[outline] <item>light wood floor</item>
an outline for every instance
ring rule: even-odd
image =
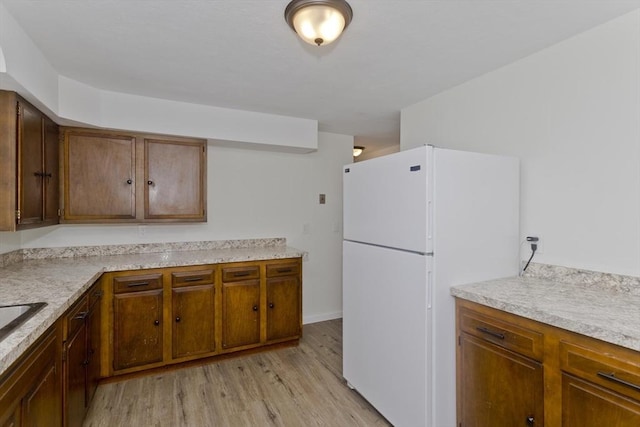
[[[333,320],[304,326],[304,336],[299,346],[275,350],[221,361],[198,367],[187,368],[99,386],[84,425],[86,427],[109,426],[133,426],[137,427],[158,426],[220,427],[250,426],[389,426],[388,422],[382,417],[356,392],[349,389],[342,378],[342,320]]]

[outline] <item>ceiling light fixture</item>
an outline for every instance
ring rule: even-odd
[[[349,4],[344,0],[293,0],[287,6],[284,13],[286,21],[289,25],[305,42],[319,46],[329,44],[338,38],[343,31],[350,23],[353,16],[353,12]]]
[[[353,156],[356,157],[360,156],[364,150],[366,148],[362,146],[354,146],[353,151]]]

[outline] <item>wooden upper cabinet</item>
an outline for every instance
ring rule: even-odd
[[[204,198],[206,184],[204,180],[205,155],[206,145],[200,141],[194,141],[190,142],[152,139],[145,139],[145,179],[146,183],[145,192],[145,218],[186,219],[202,219],[205,213]]]
[[[43,218],[43,134],[43,122],[41,113],[29,104],[18,101],[18,154],[19,160],[18,164],[19,172],[18,178],[19,192],[19,199],[18,208],[20,212],[19,224],[29,224],[41,222]]]
[[[63,222],[73,223],[102,222],[206,222],[206,141],[183,138],[154,136],[125,132],[72,128],[64,128],[64,207]]]
[[[87,133],[80,131],[65,132],[64,147],[65,181],[64,190],[64,220],[113,219],[135,219],[135,167],[136,161],[135,138],[128,136],[106,135]]]
[[[20,97],[14,92],[0,91],[0,231],[15,231],[21,229],[50,225],[58,223],[59,149],[59,127],[36,108]]]

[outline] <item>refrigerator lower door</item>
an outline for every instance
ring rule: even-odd
[[[354,388],[396,427],[409,427],[430,426],[431,402],[431,300],[430,278],[432,257],[375,246],[343,241],[343,375],[350,386]]]

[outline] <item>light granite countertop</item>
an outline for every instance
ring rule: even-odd
[[[515,277],[457,286],[451,288],[451,295],[507,312],[634,350],[640,351],[640,291],[640,287],[635,287],[636,280],[628,280],[622,276],[596,274],[603,276],[596,280],[583,271],[578,274],[550,277],[549,273],[538,277]]]
[[[153,253],[86,256],[73,255],[60,258],[28,259],[10,264],[0,269],[0,305],[7,305],[38,302],[47,302],[45,307],[0,342],[0,376],[4,373],[17,358],[33,343],[105,272],[234,262],[302,257],[305,252],[284,245],[228,248],[223,245],[203,250],[188,250],[180,249]]]

